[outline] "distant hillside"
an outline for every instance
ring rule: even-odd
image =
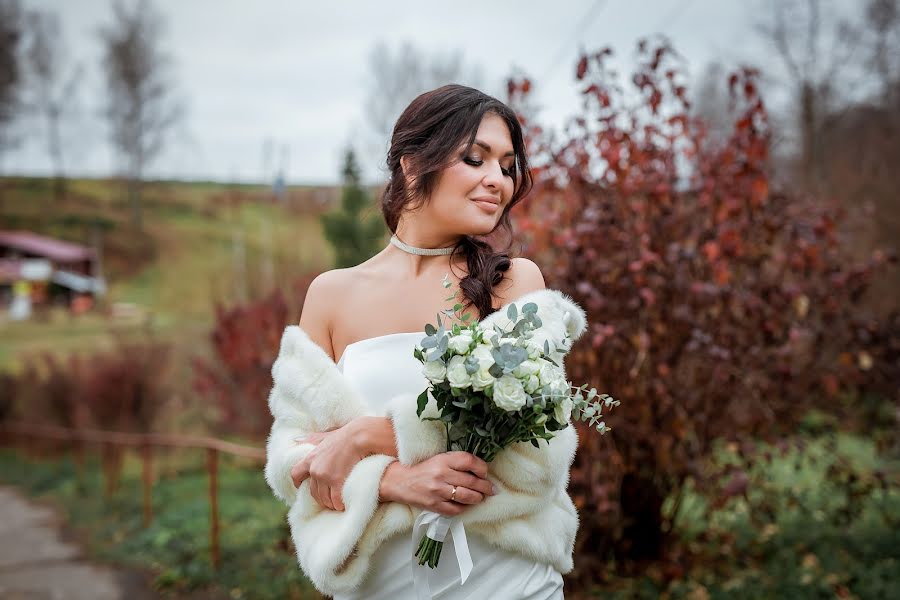
[[[70,180],[65,201],[54,201],[50,178],[0,178],[0,229],[25,229],[89,245],[99,231],[102,246],[104,272],[110,287],[107,303],[134,303],[141,312],[151,315],[155,329],[175,335],[189,331],[195,336],[209,328],[216,300],[229,304],[265,295],[275,284],[287,289],[292,280],[306,272],[330,268],[333,252],[322,236],[318,215],[337,205],[341,194],[338,187],[288,187],[285,198],[277,204],[269,188],[256,185],[229,185],[213,183],[156,182],[146,184],[143,199],[144,229],[139,235],[131,226],[123,186],[115,180]],[[48,348],[82,349],[108,337],[109,323],[95,315],[56,323],[9,323],[1,325],[0,366],[21,351]]]

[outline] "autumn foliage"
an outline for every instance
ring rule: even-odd
[[[610,66],[612,52],[608,48],[579,58],[576,76],[582,87],[583,111],[559,139],[522,114],[537,181],[515,225],[526,241],[526,253],[541,263],[548,286],[566,291],[587,310],[590,328],[566,361],[570,380],[595,386],[623,402],[608,421],[614,432],[604,437],[584,433],[569,487],[581,516],[574,578],[590,581],[612,557],[633,565],[665,555],[683,489],[689,478],[714,495],[728,494],[724,480],[704,471],[704,461],[717,439],[757,439],[786,432],[809,407],[854,415],[854,399],[871,392],[896,402],[897,361],[889,358],[885,320],[864,314],[859,304],[874,276],[891,268],[892,256],[877,251],[862,264],[853,264],[836,226],[844,215],[839,205],[773,188],[769,175],[770,124],[753,69],[740,69],[728,79],[734,110],[734,130],[725,144],[713,142],[691,110],[683,69],[674,50],[664,41],[638,45],[638,63],[627,90]],[[530,81],[510,81],[511,104],[527,106]]]
[[[273,290],[264,298],[241,305],[227,307],[220,303],[216,305],[216,323],[210,335],[213,353],[212,359],[197,357],[193,358],[194,388],[203,398],[211,400],[216,410],[215,425],[221,432],[237,434],[255,439],[264,439],[271,426],[271,415],[267,401],[272,382],[271,369],[279,350],[280,341],[286,325],[298,322],[306,290],[316,274],[310,274],[297,279],[293,286],[293,298],[290,303],[281,289]]]
[[[15,408],[23,421],[74,428],[89,428],[122,431],[145,432],[152,431],[165,406],[168,396],[166,380],[170,349],[167,343],[154,340],[129,340],[119,339],[112,349],[97,351],[88,355],[71,355],[64,359],[51,353],[44,353],[28,357],[24,370],[12,379],[15,392]]]

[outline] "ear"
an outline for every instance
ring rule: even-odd
[[[409,160],[407,155],[402,155],[400,158],[401,169],[405,178],[408,174],[409,169],[408,162]]]

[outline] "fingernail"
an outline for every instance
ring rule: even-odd
[[[496,495],[497,491],[496,492],[496,488],[492,483],[492,488],[491,488],[493,496],[494,495]]]

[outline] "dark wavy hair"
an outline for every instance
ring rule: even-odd
[[[451,260],[460,253],[466,254],[468,274],[459,282],[468,306],[477,308],[479,320],[493,312],[492,291],[503,279],[511,264],[509,252],[513,233],[508,212],[532,189],[533,179],[527,160],[522,129],[515,112],[502,102],[476,89],[458,84],[448,84],[420,95],[414,99],[399,117],[393,131],[386,162],[391,176],[381,198],[381,209],[388,228],[395,234],[401,213],[412,206],[419,207],[431,196],[441,170],[458,160],[456,149],[465,142],[466,153],[470,150],[483,117],[488,113],[495,114],[504,120],[508,127],[515,155],[512,177],[515,190],[510,201],[505,207],[496,227],[486,236],[463,236],[454,248]],[[504,249],[495,249],[486,238],[499,230],[509,239]],[[408,154],[406,176],[402,170],[400,158]]]

